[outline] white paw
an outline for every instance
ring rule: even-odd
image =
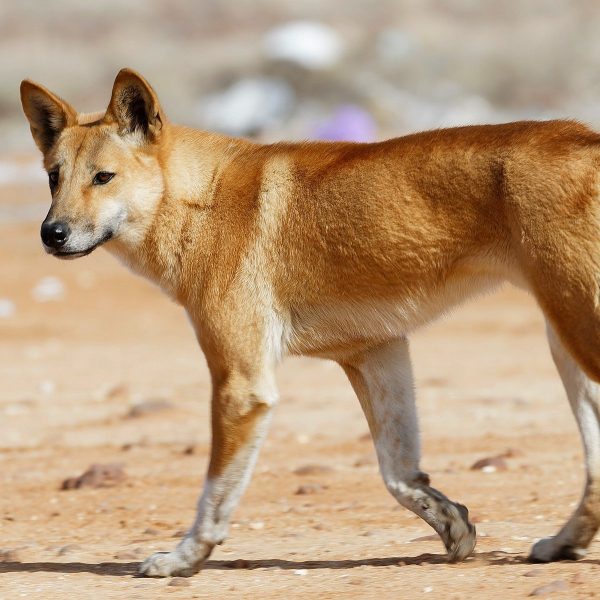
[[[566,544],[557,537],[547,537],[540,540],[533,545],[529,558],[529,561],[545,563],[563,559],[576,560],[585,556],[587,552],[585,548],[579,548]]]
[[[191,564],[186,560],[176,551],[173,552],[159,552],[152,555],[142,563],[139,570],[140,574],[150,577],[162,577],[177,576],[188,577],[194,575],[198,570],[198,564]]]

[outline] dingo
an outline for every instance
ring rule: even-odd
[[[378,143],[281,143],[265,145],[173,125],[167,119],[151,86],[131,69],[117,74],[107,111],[85,116],[42,86],[26,80],[21,85],[22,104],[49,177],[53,203],[40,231],[46,252],[61,258],[79,258],[101,245],[139,273],[153,280],[187,309],[212,376],[212,447],[205,487],[192,528],[172,552],[154,554],[141,565],[141,573],[151,576],[189,575],[198,571],[214,546],[225,540],[230,517],[248,482],[277,399],[273,371],[286,354],[299,354],[331,358],[341,364],[358,396],[374,439],[383,480],[396,499],[431,525],[440,536],[452,561],[464,560],[474,550],[476,535],[465,508],[429,485],[429,477],[419,469],[419,441],[407,336],[417,327],[473,295],[507,280],[533,293],[547,318],[550,347],[581,431],[586,455],[587,479],[581,503],[558,535],[535,543],[530,558],[539,562],[582,557],[600,525],[600,435],[597,384],[600,379],[600,135],[571,121],[527,122],[431,131]]]

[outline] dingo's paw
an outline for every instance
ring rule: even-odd
[[[200,563],[191,564],[175,550],[172,552],[157,552],[144,561],[141,565],[139,570],[140,574],[150,577],[164,577],[175,576],[188,577],[193,575],[199,571]]]
[[[583,558],[587,552],[585,548],[581,548],[565,543],[557,537],[547,537],[540,540],[533,545],[529,558],[529,561],[537,563],[544,563],[561,560],[577,560]]]
[[[441,535],[448,554],[448,560],[451,562],[459,562],[464,560],[472,554],[476,544],[476,528],[468,521],[468,511],[466,507],[457,503],[447,503],[443,508],[442,513],[446,520],[445,529]]]

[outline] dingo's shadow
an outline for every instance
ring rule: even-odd
[[[235,570],[274,569],[291,570],[304,569],[308,570],[321,569],[350,569],[365,566],[376,567],[399,566],[429,564],[447,564],[449,568],[476,568],[480,566],[493,566],[529,564],[526,555],[507,554],[499,551],[478,553],[463,563],[448,564],[445,555],[425,553],[417,556],[405,557],[401,556],[358,559],[316,560],[259,559],[253,560],[238,559],[234,560],[208,560],[202,570]],[[140,562],[112,562],[94,563],[72,562],[67,563],[57,562],[1,562],[0,573],[48,572],[61,573],[90,573],[103,576],[137,576]],[[590,559],[581,559],[579,563],[600,565],[600,560]]]

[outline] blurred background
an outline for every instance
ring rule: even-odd
[[[3,150],[31,150],[32,145],[18,102],[18,83],[26,76],[42,82],[86,112],[106,107],[115,73],[125,65],[139,70],[154,85],[171,119],[199,127],[268,139],[342,138],[377,139],[426,128],[471,123],[568,116],[600,125],[600,4],[592,0],[531,0],[526,2],[485,0],[217,0],[107,0],[99,2],[21,0],[0,2],[0,133]]]
[[[103,0],[0,0],[0,490],[0,568],[6,597],[66,598],[77,588],[77,597],[134,598],[138,587],[161,588],[165,583],[132,580],[137,562],[156,549],[167,550],[190,521],[208,453],[210,380],[185,314],[147,282],[130,274],[102,250],[77,261],[61,262],[43,254],[38,228],[50,205],[47,182],[18,99],[18,86],[25,77],[41,82],[83,112],[106,108],[116,72],[125,65],[139,70],[155,88],[172,121],[266,141],[285,139],[377,140],[428,128],[532,118],[572,117],[600,129],[600,3],[596,0]],[[424,524],[397,507],[381,483],[366,424],[352,390],[337,364],[305,359],[290,360],[280,369],[281,404],[251,487],[233,525],[231,541],[216,551],[213,569],[192,581],[194,596],[278,598],[320,597],[324,588],[344,597],[415,597],[423,591],[450,598],[507,598],[516,589],[523,598],[534,586],[523,561],[533,539],[554,533],[575,503],[583,480],[577,431],[545,344],[543,323],[535,304],[521,292],[507,290],[471,304],[412,338],[426,469],[440,489],[469,506],[480,531],[481,560],[466,570],[441,566],[441,545]],[[124,474],[116,487],[58,492],[62,482],[98,462],[122,464]],[[592,560],[589,565],[556,564],[543,573],[564,579],[597,567]],[[591,572],[573,585],[591,594],[597,577]],[[487,470],[470,468],[489,456]]]

